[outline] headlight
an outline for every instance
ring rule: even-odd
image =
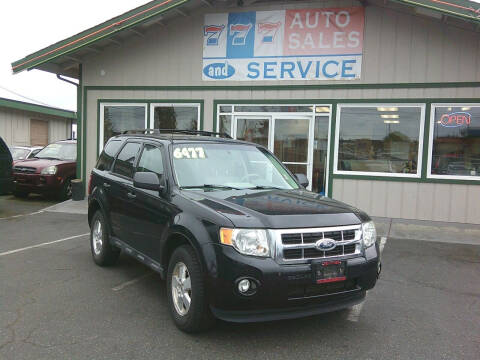
[[[57,166],[53,165],[51,166],[49,166],[43,169],[42,168],[41,174],[44,175],[55,175],[57,172]]]
[[[369,247],[375,244],[377,235],[376,234],[376,229],[374,224],[372,221],[365,223],[362,224],[363,239],[363,243],[365,247]]]
[[[238,229],[220,228],[220,239],[222,244],[233,246],[236,250],[245,255],[266,257],[270,256],[270,248],[267,233],[265,230],[257,229]]]

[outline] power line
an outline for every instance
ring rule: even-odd
[[[10,93],[20,97],[27,100],[32,101],[45,106],[51,107],[55,107],[55,106],[39,101],[25,96],[18,93],[2,86],[0,84],[0,88]]]

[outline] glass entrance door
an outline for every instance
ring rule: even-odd
[[[273,152],[289,169],[294,174],[305,174],[309,180],[309,190],[312,180],[312,174],[311,167],[312,163],[311,156],[311,139],[314,137],[310,136],[312,128],[311,122],[312,117],[290,116],[277,116],[272,120],[274,121],[273,142]]]
[[[270,124],[271,118],[268,116],[257,117],[249,116],[238,116],[236,118],[234,139],[242,140],[259,144],[270,149],[270,144],[269,140],[270,136]]]
[[[327,193],[329,134],[331,115],[331,105],[292,106],[258,105],[253,106],[247,105],[238,106],[234,105],[223,105],[218,108],[219,113],[217,125],[221,132],[229,132],[233,138],[263,145],[275,154],[290,170],[294,174],[305,174],[309,182],[308,189],[323,195]]]

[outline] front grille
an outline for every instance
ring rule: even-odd
[[[335,227],[316,229],[286,230],[277,230],[277,260],[289,262],[294,261],[301,262],[306,260],[333,257],[350,256],[361,253],[361,225],[355,225],[351,226]],[[316,241],[329,238],[335,241],[336,245],[333,249],[326,251],[321,250],[316,247]]]
[[[13,171],[19,173],[23,173],[34,174],[36,172],[36,168],[23,166],[15,166],[14,168],[13,166]]]

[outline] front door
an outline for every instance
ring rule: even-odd
[[[312,106],[303,106],[296,115],[292,110],[295,106],[284,107],[290,112],[277,112],[281,106],[254,106],[259,110],[264,109],[263,114],[259,111],[253,114],[235,113],[236,106],[224,106],[231,114],[222,116],[232,116],[231,131],[232,137],[239,140],[243,140],[263,145],[271,151],[295,174],[305,174],[309,181],[308,189],[324,195],[327,189],[329,128],[331,109],[330,105],[316,105]],[[306,108],[313,110],[309,113]]]
[[[313,134],[311,134],[313,129],[311,117],[307,117],[294,115],[280,115],[273,118],[273,138],[271,151],[280,159],[293,174],[302,174],[306,175],[309,181],[309,185],[308,189],[311,189],[312,177],[312,152]]]

